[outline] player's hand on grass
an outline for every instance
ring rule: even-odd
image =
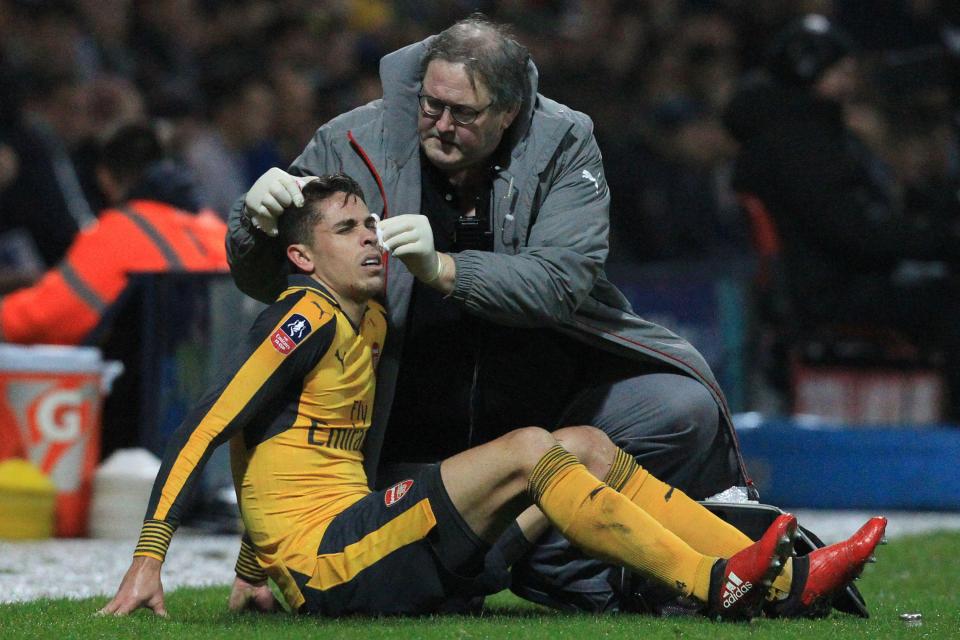
[[[260,584],[253,584],[237,576],[234,581],[228,603],[229,610],[234,612],[251,611],[266,613],[271,613],[277,611],[277,602],[266,581]]]
[[[156,615],[167,617],[160,574],[162,563],[152,558],[139,556],[134,558],[122,581],[117,593],[111,601],[97,613],[101,615],[126,615],[141,607],[151,609]]]
[[[277,220],[286,207],[293,205],[301,207],[304,201],[301,191],[303,184],[315,178],[297,178],[278,168],[274,167],[264,173],[251,187],[245,196],[244,205],[245,209],[244,213],[258,229],[270,236],[276,236],[278,232],[277,227]]]

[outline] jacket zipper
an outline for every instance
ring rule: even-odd
[[[479,400],[480,396],[479,387],[479,376],[481,368],[481,362],[484,352],[483,347],[486,340],[487,333],[485,325],[480,325],[476,334],[478,338],[474,346],[474,365],[470,391],[468,401],[468,429],[467,448],[475,446],[474,441],[474,435],[479,409]]]

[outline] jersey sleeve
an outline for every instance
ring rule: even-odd
[[[263,582],[267,579],[267,574],[259,564],[256,557],[256,553],[248,534],[245,532],[242,537],[240,548],[235,566],[235,572],[237,576],[251,584],[259,584]]]
[[[258,417],[270,403],[292,385],[302,385],[305,377],[320,361],[332,343],[336,329],[335,316],[308,299],[303,290],[282,299],[264,311],[254,324],[236,358],[237,363],[224,378],[209,391],[172,436],[166,448],[161,468],[155,481],[140,538],[134,554],[163,560],[173,533],[179,523],[185,503],[212,451]]]

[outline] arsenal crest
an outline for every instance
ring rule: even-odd
[[[384,494],[384,502],[386,507],[390,507],[398,502],[407,494],[415,482],[411,479],[407,479],[394,485],[387,489]]]

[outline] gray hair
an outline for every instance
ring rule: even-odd
[[[477,90],[477,80],[481,81],[491,94],[491,106],[501,112],[520,105],[526,96],[528,86],[526,69],[529,58],[529,51],[513,39],[506,25],[494,23],[481,13],[475,13],[467,18],[457,22],[433,38],[429,44],[421,65],[421,79],[425,74],[429,63],[435,60],[463,64],[473,89]]]

